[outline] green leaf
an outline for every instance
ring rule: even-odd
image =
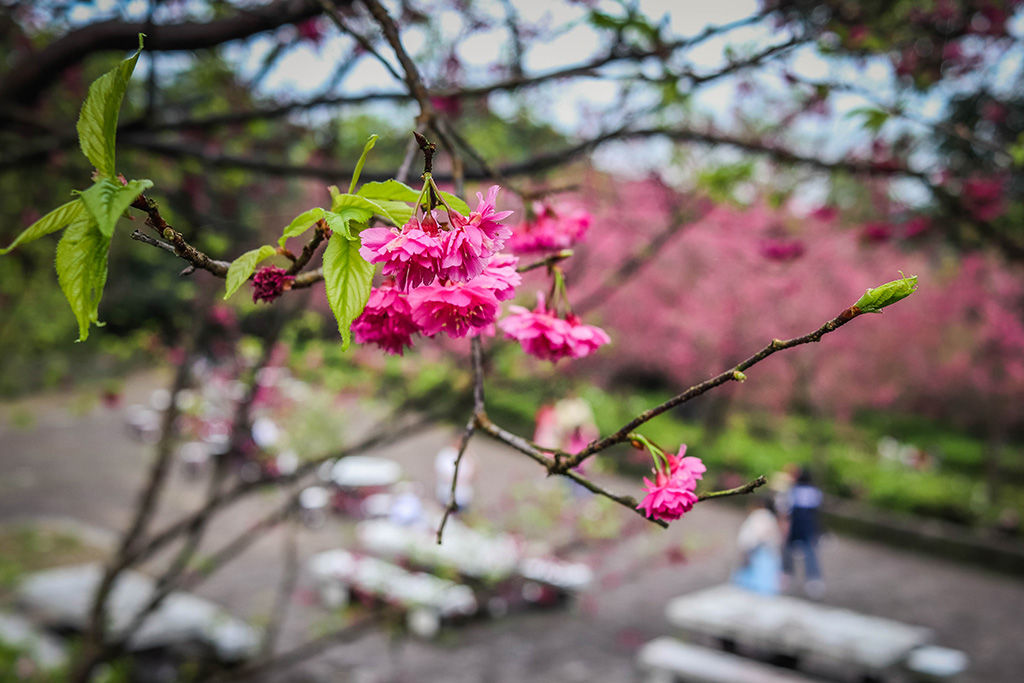
[[[56,269],[60,286],[78,322],[79,328],[79,341],[87,340],[91,323],[102,325],[98,319],[98,309],[107,275],[107,267],[110,239],[102,233],[88,212],[84,212],[67,228],[56,249]]]
[[[393,222],[397,220],[385,209],[379,204],[366,198],[351,194],[339,194],[333,197],[331,213],[341,215],[344,221],[355,220],[361,222],[367,222],[374,215],[379,215]],[[330,225],[331,219],[325,214],[325,218]]]
[[[401,227],[411,220],[414,212],[411,206],[401,201],[381,200],[375,200],[378,205],[392,218],[396,226]]]
[[[85,206],[78,198],[55,209],[36,221],[26,229],[6,248],[0,250],[0,255],[6,254],[21,244],[30,242],[61,229],[76,221],[86,213]]]
[[[420,193],[409,186],[397,180],[389,180],[381,182],[369,182],[360,187],[356,194],[374,200],[394,200],[406,202],[415,202],[418,198]]]
[[[876,133],[883,127],[890,117],[889,113],[879,109],[871,107],[860,107],[849,112],[845,118],[850,118],[859,116],[864,118],[864,127]]]
[[[226,279],[226,293],[223,299],[227,299],[233,294],[248,280],[255,270],[259,262],[277,253],[276,247],[265,245],[257,249],[251,250],[243,254],[234,260],[229,267]]]
[[[465,201],[450,193],[441,191],[440,194],[451,208],[455,210],[464,216],[468,216],[470,212],[470,208]]]
[[[365,145],[362,153],[356,165],[350,182],[349,193],[353,192],[356,186],[363,167],[368,154],[375,144],[379,136],[377,134],[373,134],[368,139]]]
[[[78,119],[77,128],[80,146],[84,154],[102,175],[111,178],[115,178],[115,140],[119,111],[130,79],[142,50],[143,34],[139,34],[139,47],[135,54],[92,83]]]
[[[881,312],[882,308],[889,306],[907,297],[916,290],[918,282],[918,276],[905,277],[900,270],[902,278],[882,285],[876,288],[869,288],[861,298],[853,305],[863,313]]]
[[[323,268],[325,287],[329,304],[338,324],[339,331],[343,340],[343,351],[350,345],[351,335],[350,328],[352,323],[363,311],[369,298],[374,271],[374,266],[363,259],[359,253],[360,241],[346,239],[342,234],[336,233],[331,236],[323,258]]]
[[[96,222],[101,233],[108,238],[112,235],[118,220],[139,195],[153,185],[152,181],[143,179],[130,181],[126,186],[117,181],[106,178],[99,178],[93,186],[81,194],[81,199],[86,208]]]
[[[298,236],[305,232],[311,226],[324,217],[325,213],[323,209],[317,207],[304,212],[298,216],[285,228],[282,236],[278,242],[280,246],[284,247],[288,238]]]

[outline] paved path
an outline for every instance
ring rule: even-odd
[[[643,530],[602,553],[600,586],[568,611],[515,614],[498,621],[474,623],[433,643],[391,639],[377,633],[335,648],[308,663],[299,674],[283,675],[274,680],[386,681],[558,683],[637,680],[632,658],[643,641],[671,632],[662,611],[671,597],[723,582],[733,561],[732,543],[743,513],[722,503],[703,505],[669,531]],[[823,555],[828,603],[935,629],[939,643],[965,650],[973,661],[967,683],[1017,683],[1024,668],[1024,582],[845,537],[828,544]],[[122,412],[96,407],[82,411],[82,401],[64,396],[41,396],[0,407],[0,522],[35,516],[70,517],[109,530],[122,528],[136,495],[151,451],[126,437]],[[268,615],[279,576],[281,540],[275,532],[260,540],[248,554],[205,583],[197,592],[223,604],[237,614],[259,621]],[[508,512],[500,503],[516,482],[532,482],[540,490],[558,483],[544,478],[532,462],[492,442],[477,439],[473,444],[478,467],[478,498],[494,520]],[[400,461],[409,476],[432,486],[433,454],[453,436],[451,430],[433,429],[381,453]],[[210,534],[211,549],[271,507],[272,501],[260,496],[233,509]],[[329,623],[329,615],[300,597],[286,622],[284,646]],[[199,503],[203,486],[187,485],[176,474],[159,519],[170,520]],[[334,522],[318,532],[303,532],[300,542],[304,553],[345,543],[352,530]],[[135,377],[126,388],[125,405],[142,401],[159,382],[154,374]],[[612,481],[615,490],[639,492],[635,482]],[[681,548],[687,557],[684,563],[667,562]]]

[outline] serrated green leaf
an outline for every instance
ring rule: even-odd
[[[351,194],[340,194],[333,197],[331,212],[343,216],[345,221],[354,220],[361,222],[367,222],[374,215],[378,215],[393,221],[396,220],[380,204],[366,198]]]
[[[6,248],[0,250],[0,255],[6,254],[18,246],[35,240],[46,235],[57,231],[69,225],[79,219],[87,211],[80,199],[76,199],[53,210],[36,221],[26,229]]]
[[[276,247],[265,245],[257,249],[251,250],[243,254],[234,260],[229,267],[226,279],[226,293],[223,299],[227,299],[233,294],[248,280],[255,270],[259,262],[277,253]]]
[[[139,35],[139,49],[130,57],[92,83],[78,119],[77,126],[80,146],[84,154],[102,175],[111,178],[115,178],[115,140],[119,111],[131,77],[142,49],[143,34]]]
[[[363,167],[368,154],[375,144],[379,136],[377,134],[373,134],[368,139],[365,145],[362,153],[356,165],[350,182],[349,193],[353,192],[356,186]]]
[[[111,237],[115,228],[117,221],[141,193],[154,184],[149,180],[132,180],[126,185],[108,178],[99,178],[93,186],[80,195],[82,202],[95,221],[101,233],[107,237]]]
[[[451,208],[455,210],[464,216],[468,216],[470,212],[470,208],[465,201],[450,193],[441,191],[440,194]]]
[[[411,220],[414,212],[411,206],[401,201],[381,200],[374,200],[393,220],[396,226],[401,227]]]
[[[338,324],[339,331],[343,340],[343,350],[347,349],[351,340],[351,324],[363,311],[369,298],[374,271],[374,266],[366,261],[359,253],[360,241],[350,240],[336,232],[331,237],[323,257],[323,268],[325,287],[329,304]]]
[[[298,216],[285,228],[282,236],[278,242],[280,246],[284,246],[288,238],[297,236],[302,234],[311,226],[324,217],[325,211],[321,208],[316,207],[302,213]]]
[[[110,238],[102,234],[89,213],[84,210],[76,221],[70,224],[58,244],[56,251],[56,269],[60,286],[78,322],[79,328],[79,341],[87,340],[91,324],[103,325],[98,321],[98,309],[106,279]]]
[[[420,193],[409,186],[399,181],[393,179],[381,182],[370,182],[361,186],[356,194],[379,202],[381,200],[394,200],[408,202],[415,202],[418,198]]]

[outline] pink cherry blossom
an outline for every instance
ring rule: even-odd
[[[272,302],[278,298],[284,290],[289,288],[295,277],[287,275],[285,270],[274,266],[268,266],[258,270],[252,280],[253,294],[253,304],[259,301]]]
[[[358,343],[371,343],[375,344],[390,354],[403,355],[404,347],[412,347],[412,336],[420,330],[412,317],[412,309],[407,297],[396,288],[393,283],[387,283],[380,288],[373,288],[366,307],[363,312],[353,323],[351,327],[354,339]]]
[[[491,290],[494,294],[498,301],[506,301],[512,299],[515,295],[515,289],[522,283],[522,276],[517,272],[518,259],[514,256],[502,254],[495,254],[488,262],[482,273],[472,280],[472,284],[484,287]]]
[[[610,343],[610,338],[603,330],[595,326],[584,324],[577,316],[570,314],[565,317],[569,330],[569,342],[572,347],[572,357],[581,358],[589,355],[597,350],[600,346]]]
[[[439,235],[443,253],[439,275],[441,278],[458,282],[466,282],[482,273],[486,266],[487,258],[484,254],[484,234],[479,228],[469,225],[460,225]]]
[[[509,248],[514,252],[519,254],[554,251],[569,248],[582,239],[588,230],[593,219],[592,215],[582,210],[555,209],[544,205],[535,206],[536,219],[525,222],[516,227],[509,242]]]
[[[443,254],[441,243],[433,234],[424,230],[419,221],[413,219],[400,230],[396,228],[371,228],[362,231],[360,235],[362,242],[360,253],[369,263],[383,263],[382,273],[386,276],[395,276],[400,291],[407,291],[411,287],[432,283],[440,271]]]
[[[559,318],[555,311],[547,309],[542,295],[538,295],[538,307],[531,311],[519,306],[510,306],[511,314],[497,324],[505,333],[507,338],[516,339],[527,353],[536,357],[554,362],[566,357],[581,358],[593,353],[600,346],[609,343],[610,339],[604,331],[594,326],[583,324],[578,317],[570,314],[566,319]]]
[[[656,477],[653,483],[648,479],[644,478],[646,496],[636,509],[643,509],[648,518],[670,521],[678,519],[691,509],[698,500],[695,491],[696,481],[702,477],[707,468],[699,458],[685,456],[686,445],[682,444],[677,455],[665,454],[668,461],[668,471],[660,469],[655,471]]]
[[[498,314],[499,304],[493,292],[486,288],[465,283],[451,282],[444,285],[431,285],[414,289],[409,295],[413,319],[424,335],[433,336],[443,331],[453,338],[465,337],[475,329],[484,328],[494,322]]]
[[[481,231],[482,256],[489,256],[503,249],[506,241],[512,235],[512,229],[499,222],[511,215],[513,211],[504,211],[498,212],[495,205],[497,194],[500,189],[499,185],[494,185],[489,188],[486,198],[478,191],[477,196],[479,201],[477,209],[471,212],[467,219],[456,213],[452,213],[452,222],[455,229],[463,228],[471,230],[475,229]]]

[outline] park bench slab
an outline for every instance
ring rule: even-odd
[[[796,673],[753,660],[687,643],[668,637],[661,637],[646,643],[638,654],[638,661],[642,669],[648,673],[647,683],[667,683],[678,680],[688,683],[813,683],[813,680]]]
[[[806,657],[827,661],[846,670],[859,669],[866,675],[878,675],[904,661],[914,649],[931,642],[933,635],[930,629],[865,615],[792,597],[756,594],[731,585],[723,585],[674,599],[667,606],[666,615],[670,623],[684,630],[761,649],[771,653],[799,659]]]

